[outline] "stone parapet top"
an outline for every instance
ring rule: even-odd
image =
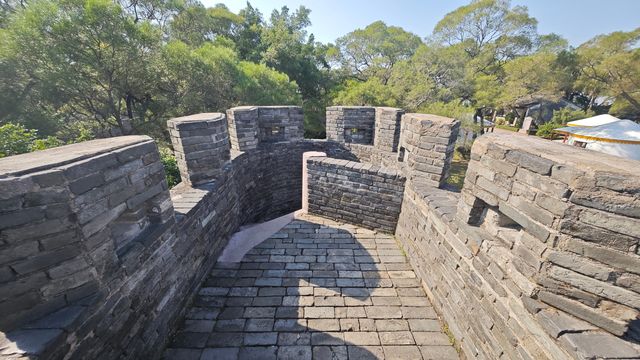
[[[188,216],[191,211],[196,208],[203,199],[210,194],[215,191],[216,187],[215,182],[205,184],[195,187],[188,186],[187,184],[181,183],[170,190],[171,199],[173,203],[175,213],[178,217],[179,221],[184,219],[185,216]]]
[[[496,145],[501,145],[512,150],[520,150],[525,153],[534,154],[558,164],[566,165],[574,167],[585,172],[605,172],[610,173],[615,172],[636,177],[627,179],[629,183],[633,180],[637,182],[640,177],[640,162],[636,160],[627,159],[581,148],[574,147],[563,144],[534,137],[508,136],[495,133],[483,135],[475,141],[474,146],[481,147],[485,149],[491,144]],[[562,169],[557,169],[558,172]]]
[[[374,110],[375,108],[376,107],[366,106],[332,106],[325,109],[330,110],[347,110],[351,109],[358,110],[369,110],[367,109]]]
[[[355,171],[368,173],[371,174],[380,174],[390,176],[395,176],[399,177],[404,178],[403,173],[399,170],[394,169],[369,163],[364,163],[353,161],[339,159],[326,157],[310,157],[308,160],[309,162],[321,164],[328,164],[342,167],[347,169],[351,169]]]
[[[290,105],[279,105],[259,106],[252,106],[249,105],[245,106],[239,106],[228,109],[231,111],[244,110],[250,110],[262,108],[274,109],[285,108],[290,109],[301,108],[300,106]]]
[[[28,153],[7,157],[0,159],[0,177],[19,176],[31,173],[50,169],[93,157],[102,154],[118,150],[133,145],[145,142],[154,142],[149,136],[122,136],[117,137],[87,141],[80,143],[67,145],[45,150]]]
[[[168,128],[179,128],[181,131],[185,125],[189,127],[189,129],[195,129],[194,124],[195,123],[222,121],[226,120],[225,114],[221,113],[200,113],[171,119],[167,122]],[[187,128],[183,130],[188,130]]]
[[[447,117],[436,115],[431,114],[411,113],[407,113],[403,115],[403,121],[418,122],[425,121],[429,121],[443,123],[452,123],[456,121],[455,119]]]

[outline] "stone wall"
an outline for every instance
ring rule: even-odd
[[[419,181],[434,187],[441,187],[449,175],[449,170],[460,125],[459,120],[427,114],[404,113],[403,109],[380,107],[349,107],[335,106],[327,108],[327,140],[338,142],[345,148],[349,150],[352,156],[359,161],[382,165],[402,171],[407,178],[415,182]],[[351,128],[370,129],[373,137],[364,136],[363,141],[355,141],[348,136]]]
[[[471,358],[603,358],[637,358],[640,354],[638,343],[638,319],[640,300],[637,286],[640,260],[637,252],[639,220],[637,197],[640,187],[637,162],[584,151],[538,139],[492,135],[486,135],[476,140],[462,193],[458,195],[419,183],[408,182],[396,234],[416,271],[424,282],[429,295],[466,355]]]
[[[326,108],[326,128],[327,140],[343,143],[355,143],[372,145],[374,140],[375,108],[371,107],[353,106],[335,106]]]
[[[374,147],[382,151],[395,152],[397,151],[400,137],[401,123],[401,118],[404,113],[404,110],[396,108],[380,107],[375,107],[375,126]]]
[[[308,160],[310,212],[386,232],[394,230],[434,305],[468,358],[560,359],[581,358],[640,358],[640,243],[640,168],[636,162],[537,139],[490,134],[476,139],[463,190],[458,194],[437,188],[447,176],[459,122],[430,115],[404,114],[398,127],[399,109],[328,108],[328,141],[302,140],[302,115],[297,107],[243,107],[229,110],[226,130],[223,114],[203,114],[169,121],[170,131],[185,181],[169,192],[154,141],[142,136],[110,138],[0,159],[0,357],[63,358],[157,358],[185,308],[231,235],[243,224],[267,220],[301,208],[303,152],[322,151],[332,158],[312,158]],[[372,134],[359,139],[344,137],[349,126],[362,126]]]
[[[226,118],[224,114],[218,113],[206,113],[172,119],[167,123],[177,162],[181,171],[181,177],[184,182],[191,185],[197,185],[211,180],[220,174],[224,166],[230,159],[230,149]]]
[[[451,162],[460,125],[459,121],[449,118],[427,114],[415,114],[411,113],[402,115],[399,150],[398,159],[406,163],[410,173],[409,178],[415,182],[419,181],[435,187],[441,186],[448,177]]]
[[[152,295],[161,295],[168,285],[160,283],[158,264],[169,250],[167,246],[175,236],[173,210],[164,174],[155,143],[146,136],[131,136],[86,142],[35,153],[20,155],[0,160],[3,203],[2,207],[1,264],[2,273],[0,330],[4,333],[0,354],[4,355],[25,352],[29,355],[39,353],[55,358],[67,352],[73,353],[82,343],[89,344],[99,337],[103,346],[111,345],[104,336],[108,333],[133,349],[140,344],[135,332],[128,331],[146,321],[148,314],[142,318],[136,311],[158,307],[162,296],[146,297]],[[147,346],[162,345],[155,325],[161,326],[160,320],[148,323]],[[53,345],[56,351],[44,351]],[[65,341],[67,335],[74,340]]]
[[[227,115],[231,145],[232,149],[240,151],[247,151],[257,148],[260,144],[300,140],[304,137],[303,120],[303,113],[301,108],[296,106],[242,106],[227,110]]]
[[[310,213],[390,233],[394,232],[400,210],[405,179],[398,171],[374,165],[323,157],[313,157],[307,160],[309,204],[308,208]]]
[[[222,115],[203,114],[170,122],[174,144],[187,161],[180,161],[181,172],[190,176],[198,175],[200,184],[194,187],[186,181],[168,192],[156,145],[147,137],[123,137],[92,141],[0,160],[2,195],[0,249],[1,326],[0,355],[36,358],[157,358],[185,308],[230,237],[241,225],[270,219],[300,209],[302,154],[307,151],[322,151],[341,157],[345,153],[339,146],[322,141],[307,140],[260,144],[258,148],[245,152],[223,150],[225,130],[218,127]],[[198,140],[197,129],[204,130],[215,145],[212,151],[201,152],[208,142]]]

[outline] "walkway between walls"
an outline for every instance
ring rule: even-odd
[[[410,359],[458,359],[458,355],[442,330],[440,323],[419,282],[392,235],[383,234],[313,216],[289,214],[270,222],[245,229],[235,236],[220,258],[231,262],[218,262],[202,286],[184,321],[165,354],[166,359]],[[234,261],[244,250],[237,244],[243,239],[257,245],[238,261]],[[272,235],[261,243],[259,236],[261,229]],[[271,231],[285,221],[284,227]]]

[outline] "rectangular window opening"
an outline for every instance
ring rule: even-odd
[[[509,247],[515,243],[519,237],[522,230],[523,230],[522,226],[495,207],[486,206],[482,214],[481,227],[483,228],[490,234],[494,236]]]
[[[398,159],[397,157],[398,162],[404,162],[405,160],[405,153],[406,151],[404,147],[400,147],[398,154]]]
[[[584,148],[586,148],[587,143],[586,142],[578,141],[574,141],[573,145],[577,147]]]
[[[347,128],[349,129],[345,129],[344,135],[345,139],[345,142],[352,143],[354,143],[367,144],[368,142],[366,129],[358,128]]]
[[[284,127],[280,126],[266,126],[261,128],[261,141],[268,142],[275,142],[284,141],[285,139]]]

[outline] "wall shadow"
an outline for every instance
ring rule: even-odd
[[[380,344],[370,344],[379,348],[378,354],[345,340],[343,333],[368,330],[360,327],[360,319],[367,318],[363,306],[371,305],[371,291],[381,285],[378,258],[370,252],[376,246],[374,235],[356,234],[346,229],[323,225],[303,220],[294,220],[274,235],[249,251],[239,263],[218,263],[202,286],[184,321],[164,355],[165,359],[221,359],[269,359],[273,358],[310,359],[377,359],[382,356]]]

